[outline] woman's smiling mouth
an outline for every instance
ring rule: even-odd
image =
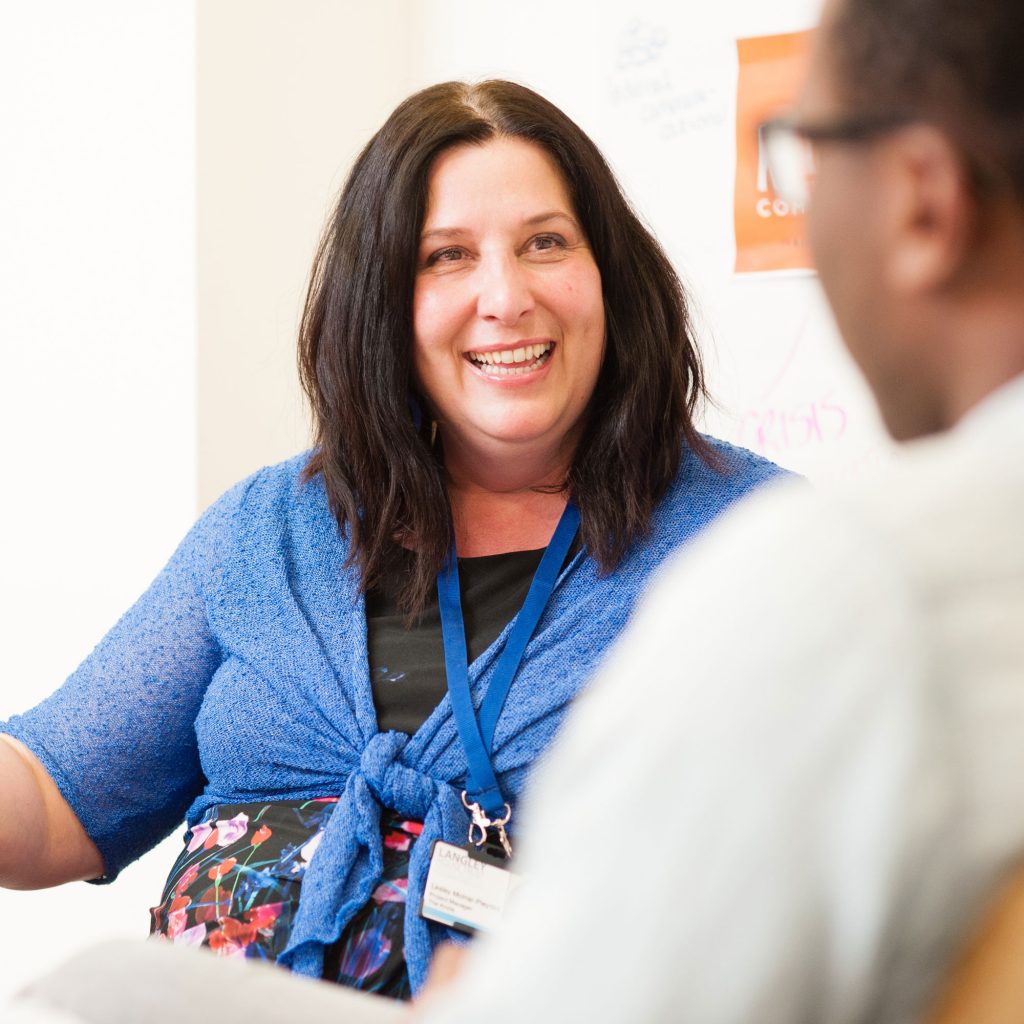
[[[465,353],[467,360],[485,375],[490,377],[499,378],[522,376],[540,369],[550,358],[554,348],[554,342],[546,341],[497,350]]]

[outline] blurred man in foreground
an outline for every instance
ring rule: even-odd
[[[908,442],[891,473],[843,493],[817,494],[785,486],[741,508],[667,569],[572,721],[538,784],[519,868],[527,879],[507,927],[467,955],[458,982],[428,1020],[470,1022],[483,1005],[489,1021],[887,1022],[917,1019],[929,1004],[962,934],[1013,859],[1024,853],[1024,54],[1024,6],[1004,0],[837,0],[826,8],[806,88],[792,119],[767,126],[775,182],[795,200],[810,185],[809,231],[821,278],[848,347],[869,380],[892,436]],[[801,146],[812,148],[817,176],[806,182]]]

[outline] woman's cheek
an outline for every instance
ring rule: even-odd
[[[445,282],[431,282],[417,288],[414,297],[414,306],[413,313],[415,337],[418,345],[429,349],[449,343],[457,329],[459,322],[464,319],[463,302],[455,288],[445,286]]]

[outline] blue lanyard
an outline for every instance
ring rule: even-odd
[[[490,759],[495,728],[527,646],[548,603],[580,522],[580,513],[570,499],[543,555],[528,592],[507,639],[480,709],[479,720],[474,711],[468,676],[468,658],[456,555],[453,545],[437,582],[447,683],[457,730],[467,757],[467,793],[492,819],[502,816],[505,802]]]

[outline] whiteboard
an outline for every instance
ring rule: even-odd
[[[662,242],[690,290],[714,404],[702,415],[705,430],[750,448],[817,481],[855,476],[890,456],[891,449],[869,393],[839,339],[815,276],[807,271],[745,276],[733,273],[735,250],[732,213],[735,160],[736,39],[810,29],[817,21],[817,0],[778,0],[769,6],[752,0],[729,0],[715,5],[644,0],[628,3],[543,3],[530,0],[516,6],[515,16],[498,16],[496,5],[436,0],[421,7],[416,62],[417,86],[454,78],[509,77],[537,89],[571,115],[601,147],[638,211]]]

